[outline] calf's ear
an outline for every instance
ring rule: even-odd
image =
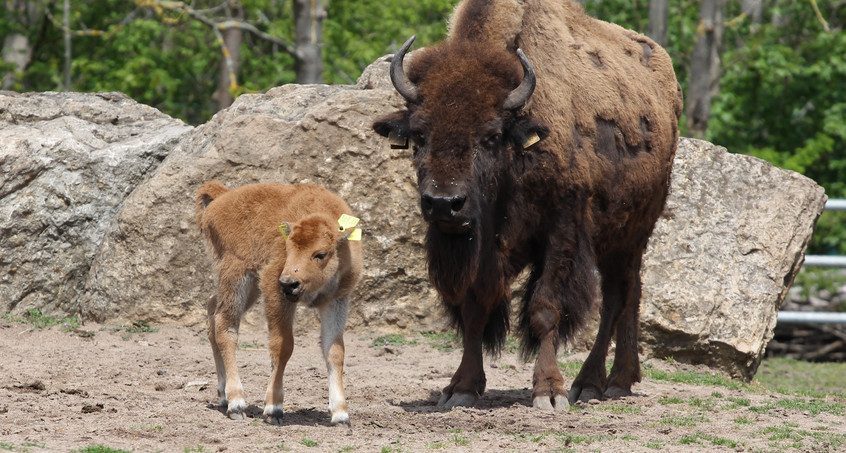
[[[389,138],[391,148],[398,149],[408,149],[408,143],[409,131],[408,110],[402,110],[394,112],[379,119],[373,123],[373,128],[378,134]]]
[[[544,124],[533,119],[524,117],[525,118],[518,118],[516,122],[507,130],[507,137],[510,143],[517,149],[528,149],[537,143],[549,136],[549,128]]]

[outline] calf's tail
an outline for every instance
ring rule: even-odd
[[[207,206],[215,199],[221,195],[229,191],[226,187],[217,180],[213,180],[205,183],[196,191],[196,223],[201,229],[203,214]]]

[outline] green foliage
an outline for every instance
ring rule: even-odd
[[[762,361],[755,378],[757,382],[767,389],[784,394],[820,398],[832,395],[839,398],[846,398],[846,382],[842,379],[846,374],[846,363],[816,363],[784,358],[773,358]]]

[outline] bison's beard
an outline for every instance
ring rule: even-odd
[[[475,280],[478,271],[481,246],[482,241],[475,225],[466,234],[451,234],[443,232],[435,225],[430,225],[426,237],[425,243],[427,251],[428,268],[430,280],[433,285],[446,302],[452,305],[457,305],[463,300],[469,288]]]

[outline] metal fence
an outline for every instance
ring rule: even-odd
[[[779,311],[777,321],[781,323],[807,323],[846,324],[846,313],[828,312],[809,312],[787,311]],[[846,268],[846,256],[811,255],[807,255],[802,266],[825,267],[831,267]],[[834,211],[846,211],[846,199],[828,199],[825,205],[825,210]]]

